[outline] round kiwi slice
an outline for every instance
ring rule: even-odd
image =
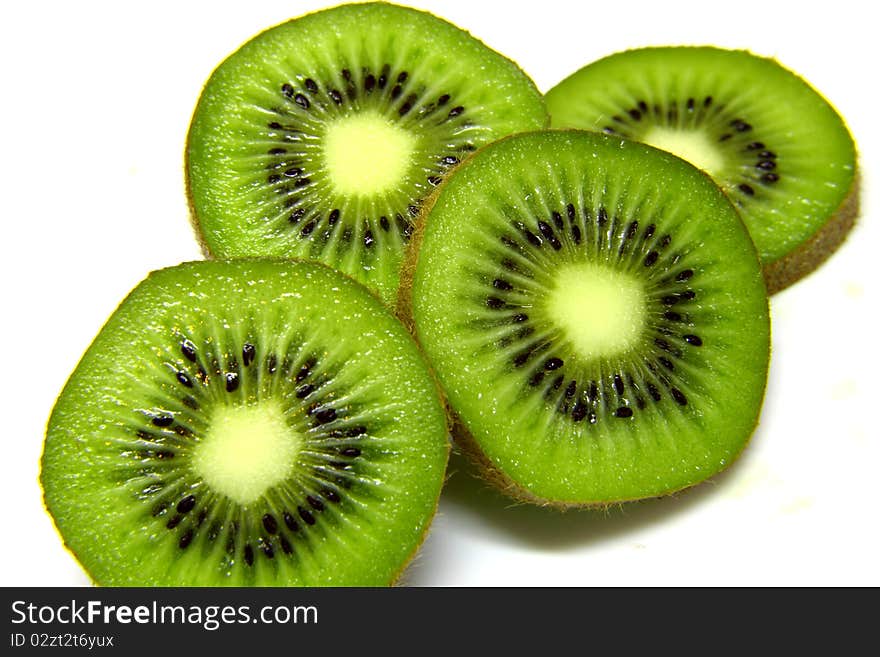
[[[393,581],[420,544],[435,510],[444,475],[448,446],[444,412],[433,380],[410,335],[370,292],[351,279],[316,262],[192,262],[151,274],[122,303],[90,346],[59,397],[49,422],[40,472],[46,504],[66,544],[97,583],[107,585],[387,585]]]
[[[858,196],[855,146],[846,125],[830,104],[803,80],[773,60],[745,52],[706,47],[655,47],[617,53],[587,66],[552,88],[546,97],[553,127],[590,129],[642,141],[678,155],[706,171],[737,206],[760,254],[770,293],[781,290],[819,266],[842,242],[857,216]]]
[[[743,448],[756,425],[765,387],[769,355],[769,324],[767,296],[756,251],[734,208],[710,178],[681,159],[642,144],[582,131],[547,131],[509,137],[481,150],[445,181],[416,239],[410,296],[402,287],[401,306],[412,318],[419,341],[432,364],[462,429],[458,437],[489,471],[489,477],[515,498],[561,506],[598,504],[667,494],[698,482],[728,466]]]
[[[423,200],[460,160],[481,146],[509,133],[546,127],[548,119],[541,93],[517,66],[460,29],[427,13],[387,4],[355,4],[317,12],[269,29],[248,42],[219,66],[203,90],[189,131],[186,170],[189,195],[197,229],[209,254],[222,258],[258,256],[295,257],[321,260],[365,283],[387,301],[395,298],[402,255]]]

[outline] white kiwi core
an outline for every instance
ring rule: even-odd
[[[555,285],[547,294],[545,311],[548,316],[563,332],[580,355],[587,359],[610,356],[627,351],[638,342],[645,325],[645,297],[642,284],[635,278],[625,273],[592,263],[566,264],[555,273]]]
[[[210,429],[193,452],[193,468],[215,492],[225,495],[239,504],[246,505],[256,500],[269,488],[280,483],[289,476],[303,443],[302,437],[290,428],[285,421],[280,407],[271,402],[261,401],[258,405],[223,407],[218,408],[212,413]]]
[[[641,140],[652,146],[672,153],[703,170],[711,176],[716,176],[723,171],[725,163],[723,155],[716,146],[704,132],[699,130],[671,128],[664,126],[652,126]]]
[[[324,160],[334,190],[341,195],[367,197],[394,189],[404,181],[417,145],[417,136],[374,111],[343,116],[328,126],[323,145]]]

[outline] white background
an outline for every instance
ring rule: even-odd
[[[732,3],[665,1],[608,3],[553,0],[493,2],[426,0],[411,3],[450,19],[519,63],[544,91],[586,63],[627,47],[664,44],[714,44],[776,57],[820,88],[848,121],[861,151],[863,186],[862,218],[845,245],[820,271],[773,298],[773,358],[762,421],[742,459],[711,482],[678,496],[599,511],[559,513],[526,506],[514,507],[473,479],[460,459],[454,459],[438,515],[424,549],[406,575],[405,584],[424,585],[880,585],[878,510],[879,433],[873,413],[880,413],[877,324],[880,233],[877,214],[878,116],[876,21],[868,16],[869,4],[844,1],[791,3],[742,0]],[[151,270],[201,257],[188,222],[182,169],[185,132],[201,87],[214,67],[244,41],[268,26],[325,5],[318,1],[241,1],[120,3],[70,2],[3,3],[0,13],[0,165],[2,228],[2,340],[0,489],[3,508],[0,585],[85,585],[89,581],[63,546],[42,506],[37,476],[44,430],[53,402],[86,347],[117,304]]]

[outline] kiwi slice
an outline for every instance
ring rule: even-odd
[[[842,242],[856,219],[858,208],[857,164],[854,142],[843,120],[826,100],[800,78],[775,61],[745,52],[706,47],[655,47],[617,53],[581,69],[549,91],[546,97],[553,127],[591,129],[642,141],[676,154],[708,172],[738,208],[759,251],[770,293],[781,290],[818,267]]]
[[[401,311],[410,318],[460,424],[459,438],[506,493],[524,500],[562,506],[600,504],[666,494],[697,483],[732,463],[755,428],[763,397],[769,357],[768,298],[755,249],[733,206],[707,175],[677,157],[645,145],[585,131],[548,131],[513,136],[486,147],[466,162],[443,184],[413,246],[412,280],[402,287]]]
[[[546,127],[548,119],[542,97],[530,79],[514,64],[457,27],[424,12],[387,4],[356,4],[317,12],[269,29],[244,45],[217,68],[204,88],[193,117],[188,139],[186,171],[189,197],[198,232],[208,253],[221,258],[263,256],[315,258],[351,275],[389,301],[396,293],[402,256],[423,201],[457,163],[477,148],[509,133]]]
[[[58,399],[48,425],[40,475],[46,504],[66,544],[97,583],[107,585],[387,585],[395,579],[421,542],[437,504],[448,452],[445,417],[434,382],[410,335],[372,294],[353,280],[316,262],[192,262],[151,274],[120,305],[88,349]]]

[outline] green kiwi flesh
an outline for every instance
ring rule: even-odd
[[[834,108],[802,79],[775,61],[745,52],[706,47],[653,47],[617,53],[584,67],[551,89],[546,96],[552,127],[594,130],[645,142],[675,153],[709,173],[739,210],[760,253],[770,293],[781,290],[816,268],[843,242],[858,213],[857,155],[850,132]]]
[[[387,585],[395,579],[423,539],[435,510],[443,480],[448,448],[445,415],[433,380],[411,336],[369,291],[349,278],[316,262],[241,261],[188,263],[153,273],[122,302],[88,349],[57,400],[48,425],[40,474],[46,504],[67,546],[97,584],[121,586],[188,586]]]
[[[213,73],[199,98],[188,136],[186,174],[191,208],[197,230],[207,252],[219,258],[260,257],[298,257],[323,261],[364,283],[388,302],[396,293],[404,250],[423,200],[460,160],[481,146],[510,133],[547,127],[548,119],[541,93],[516,65],[460,29],[428,13],[381,3],[344,5],[289,21],[259,34],[224,61]]]
[[[726,468],[742,450],[756,426],[765,388],[769,356],[768,301],[757,253],[733,206],[708,176],[679,158],[640,143],[584,131],[546,131],[513,136],[486,147],[460,166],[445,182],[415,236],[411,284],[401,290],[401,313],[408,316],[460,426],[457,437],[506,493],[523,500],[560,506],[595,505],[662,495],[693,485]]]

